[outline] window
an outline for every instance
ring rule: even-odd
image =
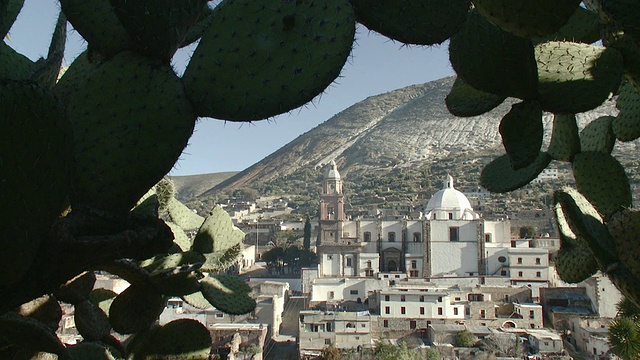
[[[425,297],[422,295],[420,295],[419,300],[420,302],[424,302],[425,301]]]
[[[334,293],[333,291],[329,291],[327,295],[328,299],[334,299]]]
[[[350,257],[346,257],[346,267],[352,267],[352,258]]]
[[[516,246],[516,241],[511,241],[511,244],[510,244],[512,248],[515,248]]]
[[[400,301],[403,302],[407,301],[406,300],[406,299],[405,295],[401,295],[400,297]]]
[[[384,320],[383,323],[383,327],[388,328],[389,326],[388,320]]]
[[[404,315],[406,314],[406,309],[403,305],[403,307],[401,307],[401,314]]]
[[[420,277],[419,276],[419,271],[417,270],[410,270],[409,273],[409,277],[414,278]]]
[[[523,272],[521,271],[518,272],[518,277],[523,277]]]
[[[523,259],[520,257],[518,257],[517,260],[517,264],[521,264],[523,263]]]
[[[425,313],[425,309],[424,307],[420,307],[419,309],[420,311],[420,315],[424,315]]]
[[[417,232],[414,232],[413,235],[413,242],[420,242],[422,241],[421,237],[421,233]]]
[[[459,240],[459,228],[457,227],[450,227],[449,230],[449,241],[454,242],[458,242]]]
[[[536,272],[536,277],[539,278],[541,278],[541,272],[539,271]]]
[[[453,220],[453,213],[448,213],[448,218],[449,220]]]
[[[364,242],[371,242],[371,232],[364,232]]]
[[[355,329],[356,327],[354,323],[347,323],[346,326],[346,328],[351,328]]]
[[[456,307],[453,308],[453,313],[454,315],[458,315],[458,308]]]
[[[366,267],[367,269],[371,269],[372,267],[372,261],[370,260],[369,259],[366,263]]]
[[[442,296],[438,296],[438,300],[436,301],[441,302],[443,301],[443,300]]]
[[[501,270],[501,276],[507,276],[507,271],[505,270]]]
[[[438,307],[437,311],[438,315],[443,315],[443,309],[442,307]]]
[[[385,295],[385,301],[390,301],[390,295]]]
[[[396,236],[395,232],[389,232],[388,235],[388,242],[395,242],[396,238]]]
[[[535,260],[535,264],[538,265],[542,264],[541,263],[541,259],[540,258],[536,258]]]
[[[412,260],[411,263],[411,268],[413,269],[417,269],[417,262],[416,260]]]
[[[410,320],[410,324],[409,325],[410,329],[416,329],[416,321],[414,320]]]
[[[353,295],[358,295],[359,291],[357,290],[350,290],[350,294]]]
[[[481,319],[485,319],[486,317],[486,311],[483,309],[481,309],[480,312],[480,317]]]
[[[222,313],[216,313],[215,316],[217,318],[223,318],[224,316],[224,314]]]
[[[330,345],[331,343],[331,339],[325,339],[325,345]]]
[[[506,258],[505,256],[499,256],[498,258],[498,262],[503,263],[505,263],[507,259]]]
[[[390,314],[390,308],[391,307],[387,306],[385,308],[385,314]]]
[[[329,332],[333,332],[334,324],[335,323],[329,322],[327,323],[326,324],[326,331]]]
[[[332,260],[333,258],[333,256],[332,255],[328,255],[327,258],[328,260]]]
[[[491,241],[491,234],[486,233],[485,235],[484,233],[485,241],[485,242],[490,243]]]
[[[533,328],[531,329],[535,328],[535,324],[531,323],[530,326],[530,328]]]
[[[535,317],[535,312],[532,310],[530,310],[529,313],[529,317],[530,319],[534,319]]]

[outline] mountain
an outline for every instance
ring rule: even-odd
[[[452,76],[423,84],[411,86],[368,98],[351,106],[313,129],[303,134],[257,163],[212,187],[199,195],[206,198],[219,191],[247,187],[252,187],[289,177],[294,177],[303,170],[317,175],[323,172],[322,167],[334,159],[342,175],[350,174],[350,180],[378,172],[387,172],[396,169],[408,169],[430,164],[437,164],[445,160],[449,161],[453,158],[466,158],[471,162],[482,155],[489,159],[504,153],[498,128],[501,118],[517,100],[509,99],[491,112],[477,117],[459,118],[450,114],[446,108],[444,100],[455,80]],[[577,115],[581,127],[600,116],[616,112],[613,102],[607,102],[593,111]],[[553,117],[549,114],[543,118],[546,130],[545,143],[550,139]],[[623,145],[629,151],[637,149],[637,141]]]

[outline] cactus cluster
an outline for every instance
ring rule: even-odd
[[[450,61],[458,76],[445,104],[457,116],[474,116],[490,111],[509,97],[519,99],[499,125],[506,152],[483,169],[480,183],[490,191],[505,193],[528,184],[552,161],[571,162],[577,189],[559,189],[554,197],[563,242],[557,264],[561,277],[574,283],[599,270],[608,275],[632,304],[640,305],[637,222],[626,171],[611,152],[617,141],[631,141],[640,137],[640,37],[637,0],[553,0],[424,0],[420,1],[302,0],[294,1],[202,0],[59,0],[61,12],[46,57],[34,62],[14,50],[9,43],[0,43],[0,131],[9,141],[0,142],[0,196],[7,211],[1,218],[0,293],[5,294],[0,310],[0,357],[31,358],[42,352],[56,353],[60,359],[84,358],[100,353],[104,359],[133,353],[132,358],[181,355],[153,352],[176,332],[204,333],[196,324],[183,322],[162,328],[149,328],[167,296],[180,296],[201,307],[210,303],[231,313],[249,312],[254,304],[244,283],[215,273],[228,267],[239,253],[241,236],[217,208],[203,219],[174,200],[170,186],[156,186],[156,192],[148,192],[169,171],[188,142],[198,117],[211,117],[234,121],[255,121],[290,111],[314,99],[337,78],[352,49],[357,23],[405,44],[433,45],[448,41]],[[43,301],[55,316],[57,296],[77,307],[79,328],[91,341],[66,349],[48,326],[52,320],[28,309],[30,301]],[[87,290],[92,275],[75,276],[98,268],[128,280],[132,286],[119,296],[104,290]],[[68,21],[89,45],[58,81]],[[610,100],[618,103],[619,115],[599,118],[580,131],[574,116]],[[25,0],[8,0],[0,2],[0,37],[5,39]],[[183,76],[177,76],[170,64],[176,49],[200,40]],[[542,112],[555,113],[552,142],[547,149],[542,148]],[[106,333],[108,329],[137,335],[127,350]],[[201,358],[201,339],[183,350],[186,357]],[[194,240],[183,231],[198,231]]]

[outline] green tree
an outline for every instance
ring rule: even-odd
[[[477,339],[473,333],[467,330],[459,331],[456,335],[456,346],[461,347],[471,347],[476,343]]]
[[[524,226],[520,227],[519,232],[520,239],[534,239],[536,236],[536,231],[535,227],[531,226]]]

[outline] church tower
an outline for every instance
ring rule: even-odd
[[[320,244],[331,242],[338,243],[342,236],[343,221],[345,220],[344,207],[344,197],[342,180],[338,171],[336,163],[332,160],[329,165],[329,168],[325,175],[323,180],[322,191],[320,198],[320,214],[319,218],[320,232]]]

